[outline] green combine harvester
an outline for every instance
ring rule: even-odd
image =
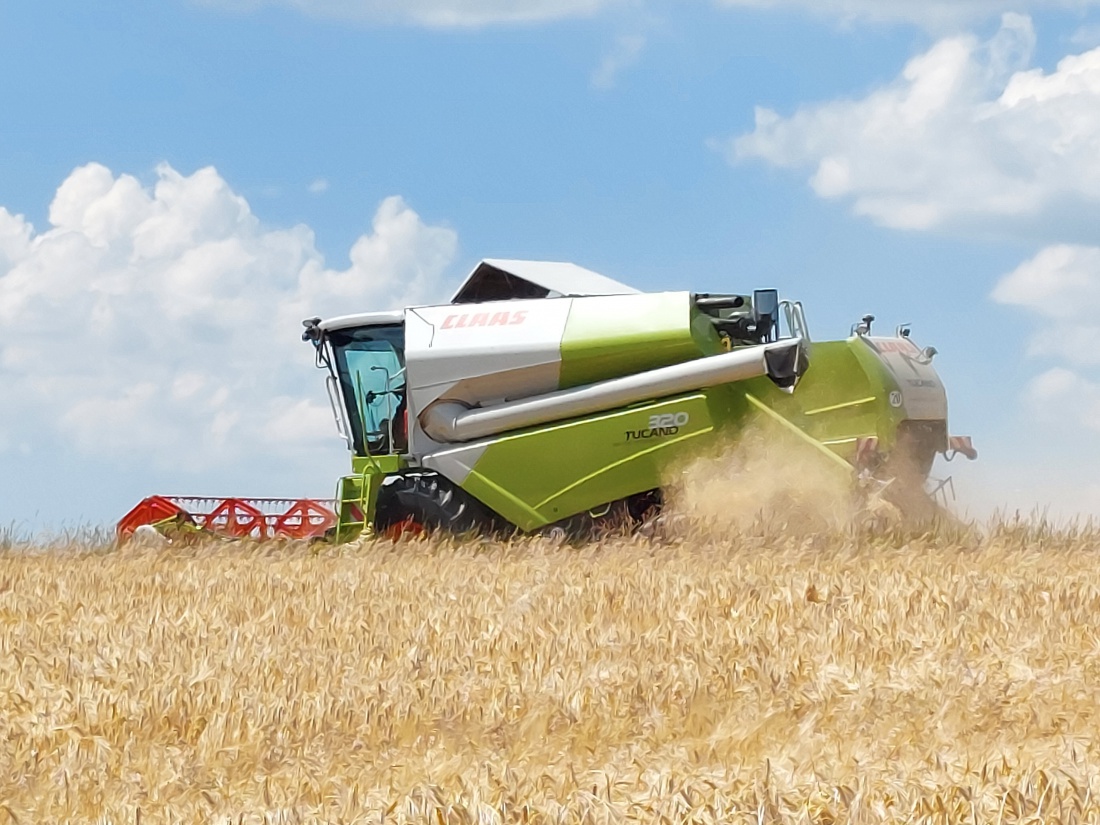
[[[306,321],[303,338],[314,345],[340,432],[352,454],[352,473],[340,480],[335,508],[334,540],[347,541],[369,530],[391,535],[423,531],[532,532],[554,530],[580,536],[610,519],[640,521],[660,506],[662,488],[673,470],[696,456],[716,453],[751,420],[764,420],[814,446],[827,459],[853,473],[923,485],[937,454],[976,456],[969,439],[948,436],[946,393],[931,363],[936,351],[917,347],[904,327],[893,337],[873,337],[869,315],[843,341],[811,342],[801,304],[780,299],[774,289],[746,294],[643,293],[574,264],[486,259],[476,267],[448,304]]]

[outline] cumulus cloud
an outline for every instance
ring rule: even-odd
[[[304,455],[315,442],[332,438],[332,423],[308,348],[299,341],[301,319],[402,305],[437,297],[442,278],[455,255],[457,239],[452,229],[428,225],[397,196],[381,203],[369,231],[354,243],[346,269],[327,267],[309,227],[267,228],[212,167],[187,176],[163,164],[152,187],[94,163],[77,169],[59,186],[49,210],[49,227],[37,232],[24,218],[0,207],[0,383],[0,448],[48,438],[94,456],[133,452],[165,466],[206,467],[238,461],[257,451]]]
[[[1029,66],[1036,37],[1029,17],[1006,13],[999,33],[984,43],[971,36],[947,37],[909,62],[896,80],[860,99],[831,101],[805,107],[789,116],[758,107],[754,131],[718,146],[734,161],[758,158],[781,168],[810,170],[809,184],[821,198],[851,200],[855,212],[886,226],[907,229],[929,229],[953,224],[1008,218],[1033,221],[1062,202],[1100,202],[1100,49],[1065,57],[1051,73]]]
[[[1028,343],[1031,355],[1054,358],[1075,368],[1100,366],[1100,247],[1060,244],[1045,248],[1001,279],[992,292],[993,299],[1000,303],[1019,307],[1027,311],[1036,327]]]
[[[1038,420],[1050,424],[1064,426],[1068,424],[1084,428],[1100,434],[1100,384],[1075,371],[1062,367],[1056,367],[1045,371],[1027,383],[1025,394],[1025,400]]]
[[[1026,345],[1030,356],[1045,363],[1038,374],[1024,382],[1021,402],[1041,445],[1057,440],[1063,446],[1036,459],[1061,487],[1056,496],[1042,484],[1055,513],[1084,512],[1100,514],[1099,499],[1084,500],[1079,493],[1089,484],[1096,490],[1094,466],[1100,444],[1100,247],[1062,244],[1044,248],[1000,279],[991,296],[999,303],[1021,309],[1022,326],[1030,328]]]

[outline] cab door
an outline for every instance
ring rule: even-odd
[[[359,456],[404,453],[407,449],[407,385],[404,358],[404,325],[387,325],[350,328],[330,331],[328,337],[334,355],[335,369],[345,407],[354,452]]]

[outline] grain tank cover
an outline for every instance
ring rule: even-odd
[[[485,259],[476,267],[452,298],[451,303],[460,304],[519,299],[538,299],[552,297],[566,297],[637,294],[637,290],[600,274],[571,263],[491,259]]]

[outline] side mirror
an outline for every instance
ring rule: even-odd
[[[772,341],[778,324],[779,302],[778,290],[773,289],[754,290],[753,297],[753,317],[756,328],[756,332],[762,341]]]
[[[302,336],[302,341],[311,341],[316,344],[320,341],[322,333],[320,328],[321,318],[311,318],[302,321],[304,329]]]

